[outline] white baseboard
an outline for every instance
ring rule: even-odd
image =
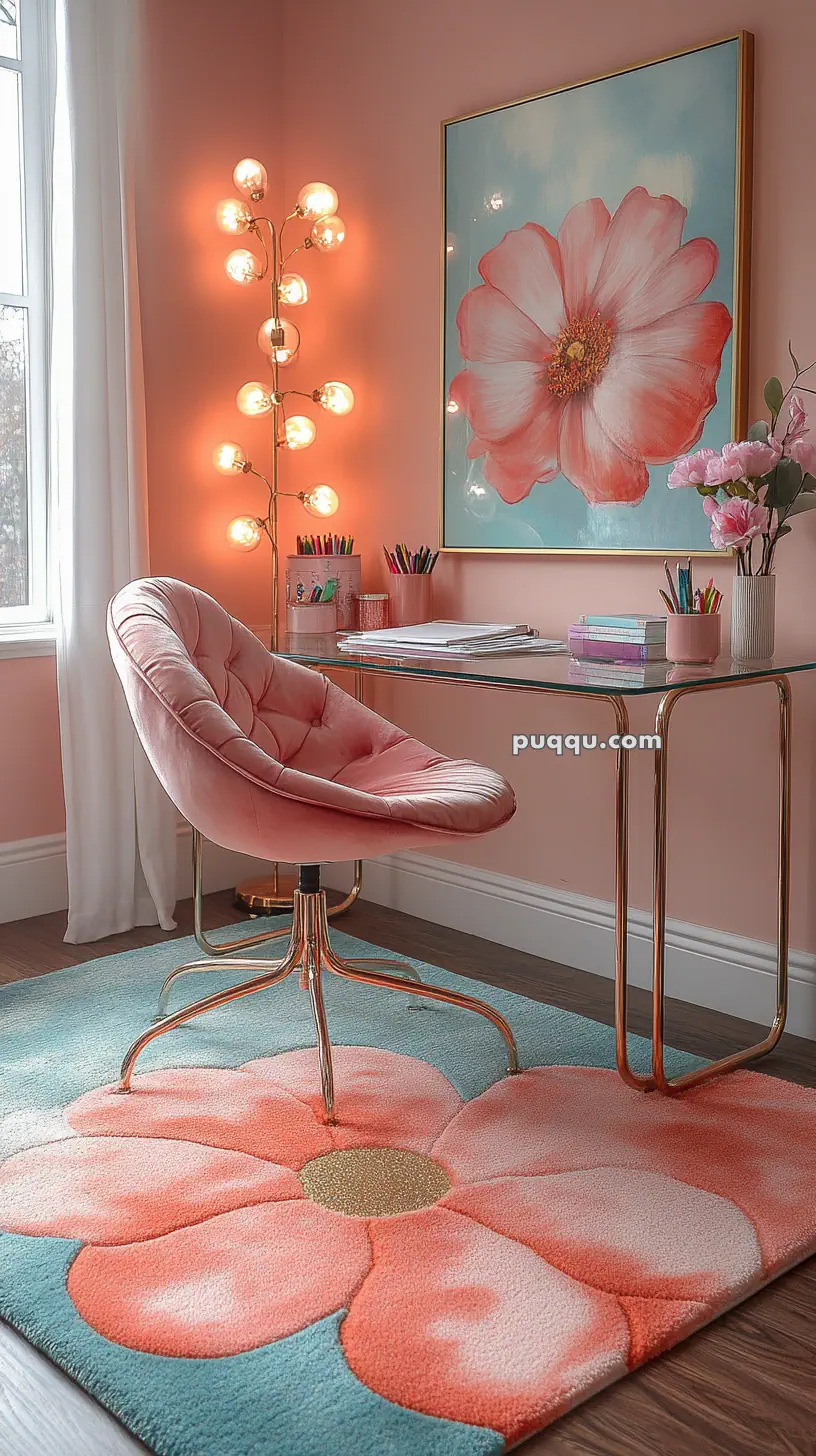
[[[374,902],[570,966],[609,977],[614,974],[614,912],[612,903],[557,890],[451,861],[405,852],[365,864],[363,896]],[[771,1024],[775,1002],[775,949],[768,943],[671,919],[667,926],[667,979],[669,995],[763,1024]],[[67,908],[67,881],[64,834],[0,844],[0,923]],[[816,1040],[816,954],[793,950],[790,957],[790,1004],[788,1031]],[[208,893],[232,887],[240,879],[265,873],[265,863],[207,844],[205,859],[205,889]],[[635,986],[649,986],[651,973],[651,917],[643,910],[632,910],[629,917],[630,979]],[[189,826],[179,825],[177,891],[180,900],[192,894]],[[347,886],[350,876],[346,866],[335,866],[324,875],[328,886]]]
[[[0,923],[17,920],[66,909],[68,901],[65,833],[0,844]],[[231,888],[238,880],[263,874],[268,867],[265,862],[208,844],[205,851],[204,884],[206,893]],[[181,823],[178,828],[176,883],[177,899],[189,898],[192,893],[192,869],[189,825]]]
[[[504,945],[611,978],[614,974],[614,904],[558,890],[451,861],[405,852],[365,864],[363,895],[366,899]],[[770,1026],[775,1011],[775,948],[768,943],[671,919],[667,923],[667,988],[670,996]],[[816,1040],[816,954],[793,950],[790,955],[790,1005],[787,1030]],[[629,973],[631,984],[647,988],[651,982],[652,931],[650,914],[637,908],[629,913]],[[347,885],[350,877],[338,867],[325,876],[327,884]]]
[[[67,905],[67,877],[65,833],[14,841],[0,844],[0,923],[65,909]]]

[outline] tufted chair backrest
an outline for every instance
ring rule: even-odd
[[[176,802],[173,782],[181,766],[168,765],[166,716],[224,762],[266,786],[297,791],[296,779],[305,774],[332,781],[350,764],[398,743],[407,735],[365,708],[319,673],[269,653],[255,635],[204,592],[171,578],[152,578],[133,582],[115,596],[109,610],[109,637],[114,660],[124,685],[139,734],[158,774]]]

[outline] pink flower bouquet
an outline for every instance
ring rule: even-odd
[[[704,499],[704,511],[710,519],[711,543],[718,549],[735,549],[740,575],[769,575],[773,569],[775,548],[779,537],[792,531],[787,517],[816,507],[816,443],[810,443],[805,404],[795,388],[814,393],[798,382],[814,365],[801,369],[791,349],[795,377],[786,394],[778,377],[767,379],[763,392],[771,419],[753,424],[747,440],[727,443],[720,452],[706,447],[677,459],[668,478],[669,488],[694,487]],[[789,400],[787,421],[780,422],[785,402]],[[754,541],[760,541],[759,560],[754,560]]]

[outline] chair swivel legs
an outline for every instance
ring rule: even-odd
[[[400,960],[387,958],[355,958],[344,963],[354,969],[375,970],[381,967],[392,967],[395,973],[403,978],[422,984],[422,978],[415,968]]]
[[[331,1046],[321,983],[322,969],[321,964],[319,930],[320,922],[319,911],[321,895],[310,894],[304,896],[305,943],[303,953],[303,972],[306,978],[316,1030],[325,1122],[330,1125],[335,1123],[334,1110],[334,1088]]]
[[[267,988],[285,979],[299,963],[301,951],[299,946],[291,946],[283,961],[271,963],[263,973],[235,986],[225,988],[189,1005],[153,1024],[134,1041],[126,1054],[121,1067],[118,1092],[129,1093],[133,1069],[139,1055],[153,1040],[207,1011],[216,1009],[242,997]],[[257,969],[259,962],[249,960],[233,960],[224,964],[225,969]]]
[[[503,1016],[487,1003],[464,994],[428,984],[421,981],[408,980],[373,969],[360,970],[355,968],[358,963],[345,961],[335,954],[331,948],[325,909],[325,899],[321,891],[316,930],[319,942],[321,962],[325,967],[341,977],[440,1001],[480,1014],[492,1022],[503,1036],[507,1050],[507,1074],[515,1074],[520,1070],[516,1045],[511,1028]],[[373,968],[380,964],[395,964],[387,961],[379,962],[373,960],[366,963]]]
[[[225,970],[261,970],[251,979],[221,990],[160,1019],[134,1040],[122,1063],[118,1092],[128,1094],[137,1057],[153,1040],[204,1013],[277,984],[298,969],[310,997],[315,1024],[324,1115],[327,1124],[335,1123],[332,1054],[321,979],[324,970],[350,980],[405,992],[475,1012],[489,1020],[501,1034],[507,1047],[508,1074],[520,1071],[514,1036],[505,1018],[489,1004],[465,994],[422,982],[416,972],[404,963],[385,958],[344,961],[332,950],[329,939],[325,893],[320,889],[317,867],[301,867],[301,888],[295,892],[292,928],[285,958],[274,963],[235,957],[219,962]],[[212,962],[196,961],[178,968],[165,979],[160,996],[160,1007],[165,1007],[167,992],[176,976],[211,968]],[[395,968],[400,974],[389,974],[384,967]]]

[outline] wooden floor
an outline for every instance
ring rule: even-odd
[[[816,1262],[814,1258],[661,1358],[594,1398],[519,1449],[526,1456],[816,1456]],[[611,982],[361,901],[342,918],[342,929],[380,946],[611,1023]],[[0,983],[31,976],[89,959],[173,937],[152,929],[137,930],[86,947],[63,944],[65,915],[56,914],[0,926]],[[675,1001],[669,1005],[670,1042],[674,1045],[711,1058],[758,1039],[759,1027]],[[761,1070],[816,1086],[816,1044],[787,1036]],[[238,919],[226,893],[207,897],[207,928]],[[632,991],[632,1030],[648,1033],[645,992]],[[193,928],[190,902],[179,907],[179,935]]]

